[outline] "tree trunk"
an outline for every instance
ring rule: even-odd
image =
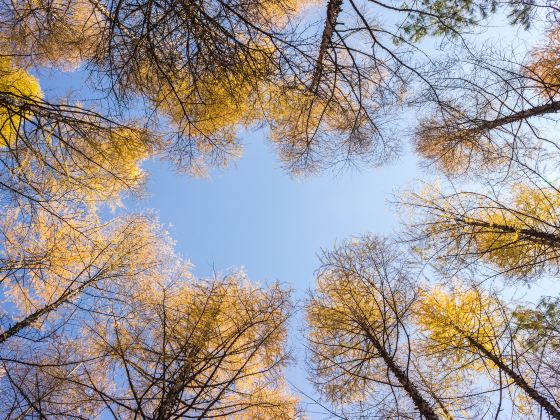
[[[323,62],[334,32],[338,17],[342,9],[343,0],[329,0],[327,7],[327,13],[325,25],[321,41],[319,53],[317,59],[317,61],[310,88],[312,92],[316,92],[320,82],[323,72]]]
[[[537,391],[537,390],[527,383],[525,379],[508,366],[498,357],[492,353],[481,344],[473,338],[463,333],[462,331],[458,330],[461,334],[465,336],[471,345],[476,348],[479,352],[490,360],[516,384],[520,388],[531,398],[541,406],[553,418],[560,420],[560,411],[546,398]]]
[[[493,120],[486,120],[476,123],[476,130],[491,130],[513,122],[521,121],[533,117],[560,111],[560,101],[552,101],[546,104],[538,106],[506,116],[501,117]]]
[[[533,229],[526,229],[528,228],[519,229],[506,225],[491,223],[483,221],[468,221],[461,217],[457,217],[455,220],[462,224],[493,229],[506,233],[517,233],[529,241],[539,243],[545,243],[556,248],[560,246],[560,237],[554,234]]]
[[[368,333],[368,337],[371,342],[383,360],[390,371],[397,379],[403,388],[413,401],[422,416],[427,420],[439,420],[439,416],[435,412],[431,405],[422,395],[414,383],[410,381],[407,374],[405,372],[401,367],[397,365],[393,358],[373,335]]]
[[[4,342],[32,324],[43,316],[46,315],[71,299],[82,291],[89,285],[97,280],[95,277],[80,285],[79,287],[65,291],[58,299],[51,303],[36,311],[20,321],[16,323],[2,333],[0,335],[0,344],[4,343]]]

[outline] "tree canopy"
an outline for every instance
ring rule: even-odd
[[[318,398],[310,398],[330,416],[344,418],[560,418],[559,338],[560,298],[555,291],[532,299],[519,298],[514,289],[556,280],[560,271],[560,209],[557,126],[560,107],[560,10],[555,1],[429,0],[410,2],[399,0],[126,0],[0,0],[0,335],[0,415],[4,418],[189,418],[304,419],[305,399],[286,378],[286,369],[296,361],[289,336],[296,333],[292,318],[304,324],[305,363]],[[283,282],[253,283],[241,269],[197,278],[154,211],[134,212],[123,204],[130,195],[142,196],[149,172],[143,164],[159,158],[184,176],[203,176],[241,156],[246,132],[260,129],[287,175],[312,176],[343,168],[375,167],[414,154],[426,171],[426,182],[418,182],[393,201],[404,221],[392,236],[362,235],[323,251],[313,290],[299,303]],[[523,48],[478,42],[501,18],[509,31],[528,31],[536,40]],[[51,87],[42,76],[48,72],[55,79],[71,72],[84,76],[84,85],[71,95]]]

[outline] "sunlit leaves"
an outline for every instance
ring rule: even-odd
[[[423,292],[415,308],[416,321],[421,330],[426,333],[431,351],[436,352],[443,358],[460,364],[470,359],[473,353],[477,353],[478,349],[474,347],[469,338],[476,337],[476,341],[482,346],[490,350],[494,348],[499,337],[500,331],[504,326],[504,322],[499,316],[499,307],[491,296],[482,291],[470,288],[458,288],[450,292],[438,288],[434,288],[427,292]]]
[[[121,318],[116,312],[112,321],[91,325],[95,338],[92,345],[108,357],[108,362],[116,372],[126,368],[130,382],[121,385],[115,377],[116,390],[107,390],[116,401],[125,402],[136,395],[144,395],[136,400],[137,409],[151,413],[157,418],[167,418],[181,413],[198,412],[214,417],[228,416],[237,413],[241,415],[254,415],[258,418],[295,418],[298,400],[286,393],[280,373],[289,359],[285,349],[287,319],[290,309],[287,293],[276,285],[263,289],[251,286],[241,273],[221,280],[194,279],[185,270],[175,278],[162,279],[163,283],[152,283],[151,293],[138,293],[129,301],[126,318]],[[115,407],[125,415],[128,409]]]
[[[6,217],[1,226],[1,238],[0,271],[2,275],[2,291],[20,311],[17,317],[22,319],[50,305],[56,306],[43,315],[47,315],[61,305],[79,298],[86,287],[112,287],[121,282],[130,281],[144,271],[156,267],[167,248],[165,234],[157,232],[157,226],[141,216],[113,220],[111,223],[103,223],[93,216],[73,220],[69,217],[63,220],[46,212],[40,212],[30,221],[20,215],[21,210],[6,210]]]
[[[446,174],[453,175],[469,173],[468,170],[472,168],[482,168],[486,170],[496,169],[508,162],[507,150],[502,149],[499,144],[494,142],[488,129],[477,127],[476,123],[471,122],[466,113],[454,107],[448,107],[437,117],[425,119],[417,126],[414,140],[416,152],[423,158],[431,162],[440,170]]]
[[[327,399],[341,408],[352,407],[363,415],[388,415],[395,412],[409,415],[417,410],[426,418],[438,419],[430,400],[426,399],[416,381],[423,382],[414,372],[407,368],[413,356],[411,352],[408,318],[411,306],[416,298],[416,289],[410,280],[407,264],[403,262],[395,245],[386,240],[369,236],[344,244],[333,251],[325,253],[322,266],[317,276],[317,291],[310,296],[307,305],[309,360],[314,384]]]
[[[0,6],[0,47],[5,55],[11,53],[18,62],[30,66],[44,65],[64,69],[73,69],[79,66],[85,60],[92,58],[101,33],[100,10],[95,6],[96,2],[84,0],[18,0],[16,1],[1,1]]]
[[[24,70],[14,67],[10,59],[6,57],[0,57],[0,94],[3,98],[0,102],[0,149],[8,147],[15,141],[23,123],[22,119],[30,117],[31,112],[27,111],[23,111],[19,114],[14,114],[6,107],[1,103],[19,103],[21,108],[24,108],[26,102],[41,99],[42,93],[38,82],[34,77]]]
[[[542,95],[547,98],[557,99],[560,88],[560,29],[557,25],[548,30],[548,35],[547,44],[534,50],[526,71],[527,75],[535,80],[535,84]]]
[[[521,278],[531,278],[546,271],[555,272],[558,268],[558,253],[559,245],[557,237],[558,216],[557,211],[559,196],[557,191],[551,187],[529,186],[521,184],[512,186],[510,195],[486,195],[482,193],[472,192],[445,193],[433,187],[428,187],[420,194],[412,194],[402,203],[416,210],[409,225],[414,238],[421,241],[423,249],[421,253],[426,255],[437,250],[437,260],[443,261],[447,264],[451,263],[456,267],[467,267],[477,261],[485,263],[505,275]]]

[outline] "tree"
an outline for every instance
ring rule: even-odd
[[[560,344],[560,303],[558,298],[548,297],[542,297],[536,305],[529,306],[525,305],[521,305],[514,309],[513,315],[520,329],[526,334],[525,341],[531,346],[536,346],[540,348],[544,345],[556,349]]]
[[[545,47],[535,47],[523,56],[505,55],[489,47],[490,51],[485,53],[470,50],[455,57],[450,56],[432,70],[432,85],[420,95],[419,101],[432,111],[422,119],[415,131],[414,145],[418,153],[446,174],[453,176],[471,174],[470,168],[479,171],[504,173],[516,164],[525,165],[544,156],[550,159],[557,159],[558,143],[555,137],[547,133],[547,123],[554,120],[560,106],[556,93],[558,89],[556,56],[558,52],[558,22],[554,14],[554,7],[550,4],[550,28]]]
[[[275,285],[268,289],[253,288],[241,274],[218,280],[188,282],[155,286],[154,298],[134,309],[134,315],[124,323],[102,324],[94,328],[96,340],[112,358],[114,372],[124,370],[128,372],[128,382],[114,391],[112,399],[129,405],[131,410],[152,418],[162,419],[184,417],[223,417],[254,414],[256,418],[295,418],[297,411],[297,400],[284,393],[280,371],[290,359],[285,349],[286,325],[290,309],[287,293]],[[134,396],[134,401],[126,402]]]
[[[159,265],[161,259],[169,250],[168,239],[165,234],[158,232],[159,227],[149,222],[147,216],[124,217],[104,224],[92,217],[80,224],[71,224],[47,213],[39,213],[31,225],[18,221],[17,209],[7,213],[0,230],[1,245],[0,268],[2,293],[15,307],[13,313],[2,319],[3,329],[0,333],[0,348],[9,340],[15,337],[23,337],[40,342],[42,337],[57,329],[57,324],[70,321],[58,311],[64,307],[92,310],[102,304],[103,298],[92,301],[92,297],[103,290],[109,290],[127,282],[133,282],[135,277]],[[73,310],[67,309],[61,313],[72,314]]]
[[[5,96],[12,95],[22,98],[22,101],[30,101],[41,98],[42,94],[38,81],[22,69],[12,68],[11,63],[9,58],[3,57],[0,60],[0,90]],[[0,147],[8,147],[14,141],[22,121],[22,116],[18,115],[11,115],[8,108],[2,107],[0,110]]]
[[[482,418],[493,413],[497,416],[509,407],[522,417],[546,412],[552,418],[559,417],[557,355],[555,350],[558,345],[558,308],[554,300],[546,300],[536,306],[513,304],[503,300],[497,292],[484,289],[480,286],[461,284],[457,278],[447,277],[444,282],[449,286],[420,286],[414,279],[414,271],[400,250],[386,241],[367,236],[361,241],[350,242],[324,255],[317,281],[318,291],[312,294],[307,304],[309,358],[313,382],[329,401],[342,407],[341,416],[416,416],[449,418],[467,415],[471,418]]]
[[[4,206],[22,209],[18,215],[31,217],[36,211],[50,213],[59,217],[77,217],[78,213],[87,214],[103,203],[117,204],[124,193],[140,191],[146,175],[139,166],[143,160],[155,154],[160,148],[160,141],[146,130],[133,124],[122,124],[82,107],[65,104],[52,104],[43,99],[37,80],[20,68],[14,67],[9,59],[4,58],[0,75],[0,112],[1,124],[0,165],[2,169],[0,176],[0,203]]]
[[[467,289],[456,288],[450,292],[434,288],[425,293],[418,303],[416,311],[417,323],[427,336],[427,350],[440,358],[445,369],[470,369],[487,373],[492,380],[500,384],[500,406],[501,398],[502,378],[524,392],[524,398],[510,397],[518,410],[527,415],[531,413],[531,403],[553,418],[560,418],[560,408],[555,395],[551,394],[538,377],[543,373],[535,370],[535,378],[524,377],[532,372],[527,363],[526,352],[517,347],[518,341],[516,326],[511,310],[495,295],[473,287]]]
[[[85,410],[89,410],[90,415],[136,416],[158,419],[191,417],[264,418],[293,419],[298,414],[297,399],[285,392],[281,372],[290,358],[285,348],[286,324],[290,311],[288,294],[276,285],[263,289],[251,286],[241,274],[206,281],[195,279],[182,266],[164,269],[160,266],[142,279],[137,276],[131,284],[121,284],[122,299],[112,299],[104,309],[88,313],[79,325],[81,330],[80,339],[72,342],[59,337],[51,338],[51,345],[27,356],[20,354],[17,360],[3,359],[4,369],[10,375],[3,380],[3,406],[11,409],[11,418],[23,414],[56,415],[77,406],[86,398]],[[34,376],[41,381],[31,381]]]
[[[323,32],[297,29],[298,10],[305,2],[258,0],[242,3],[220,0],[209,2],[145,2],[140,9],[136,4],[106,6],[105,18],[111,30],[105,32],[93,69],[107,76],[111,89],[122,99],[138,93],[145,98],[170,121],[174,136],[169,145],[169,156],[182,169],[201,173],[207,165],[221,165],[240,152],[239,128],[269,122],[272,138],[286,167],[295,172],[305,172],[352,158],[381,163],[388,156],[389,142],[382,136],[379,118],[381,103],[389,106],[396,101],[397,85],[402,84],[398,60],[389,65],[381,58],[356,48],[348,37],[361,33],[359,29],[338,30],[341,1],[332,1],[327,5],[327,18]],[[379,54],[392,58],[380,48]],[[392,74],[385,76],[385,69]]]
[[[457,269],[474,268],[475,263],[481,262],[495,270],[494,274],[500,274],[519,279],[530,279],[546,273],[557,273],[560,244],[557,232],[558,228],[557,210],[559,197],[558,192],[552,185],[525,184],[517,183],[511,187],[511,191],[488,193],[474,191],[468,192],[445,192],[436,187],[428,186],[420,193],[411,193],[401,204],[413,210],[412,221],[408,222],[408,232],[417,249],[425,256],[436,262],[441,262],[447,272],[450,263]]]
[[[316,387],[332,402],[344,405],[355,404],[371,416],[419,416],[429,419],[436,419],[448,414],[444,406],[442,412],[422,388],[422,378],[414,369],[414,352],[411,342],[412,329],[409,322],[411,308],[417,297],[415,288],[405,262],[400,258],[398,250],[389,241],[372,237],[366,237],[361,240],[344,244],[333,251],[325,253],[317,277],[317,291],[311,294],[306,306],[309,329],[307,336],[312,380]]]
[[[3,1],[0,5],[0,43],[4,56],[9,56],[17,61],[17,64],[26,67],[42,65],[56,67],[64,70],[77,68],[86,60],[91,59],[95,53],[97,41],[102,32],[103,26],[100,14],[94,7],[95,2],[84,0],[51,0],[39,1],[19,0],[13,2]]]
[[[459,36],[462,30],[480,25],[489,15],[496,12],[500,7],[506,9],[508,17],[512,24],[522,24],[526,29],[530,26],[535,13],[536,6],[535,2],[526,2],[517,0],[502,2],[491,0],[474,1],[470,0],[463,0],[452,2],[437,0],[424,1],[419,5],[415,5],[418,9],[413,8],[404,3],[402,7],[408,7],[411,14],[403,26],[404,33],[414,40],[420,40],[428,34]]]

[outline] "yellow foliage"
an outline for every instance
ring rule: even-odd
[[[57,417],[77,416],[87,418],[96,418],[99,411],[99,405],[96,400],[91,398],[91,394],[87,388],[79,385],[89,376],[100,379],[103,368],[102,363],[97,366],[98,370],[90,370],[86,373],[80,364],[75,364],[76,354],[88,355],[87,340],[66,339],[55,339],[51,344],[56,350],[57,363],[53,363],[53,354],[39,350],[40,346],[30,346],[29,342],[9,343],[10,350],[19,355],[19,360],[34,360],[31,364],[22,363],[4,364],[2,368],[7,368],[13,381],[24,386],[25,391],[41,402],[41,411]],[[14,396],[6,386],[0,394],[0,404],[2,408],[9,407],[9,398]],[[0,378],[2,379],[3,373],[0,369]],[[34,380],[30,381],[31,376]]]
[[[282,28],[290,18],[306,9],[308,7],[321,4],[321,0],[264,0],[259,2],[257,7],[259,13],[262,13],[263,19],[266,22],[272,22],[275,28]]]
[[[164,239],[165,233],[159,232],[157,226],[141,216],[117,219],[105,225],[92,214],[72,219],[69,214],[65,220],[61,220],[48,212],[38,211],[30,222],[21,217],[21,211],[7,209],[0,228],[0,235],[2,250],[1,258],[3,269],[25,268],[21,275],[16,270],[14,275],[6,277],[3,284],[5,293],[20,310],[22,315],[27,315],[88,283],[99,285],[104,282],[117,284],[121,281],[128,281],[139,273],[157,265],[158,258],[165,254],[168,240]]]
[[[69,176],[66,180],[62,177],[52,180],[57,183],[63,183],[67,181],[69,189],[82,193],[85,201],[117,200],[122,190],[135,190],[142,184],[145,178],[145,174],[140,165],[142,161],[150,157],[157,148],[157,141],[149,137],[148,133],[141,129],[122,127],[106,132],[105,137],[95,136],[78,138],[73,153],[64,160],[56,159],[58,163],[65,163],[59,170]]]
[[[490,206],[482,208],[473,214],[474,219],[488,223],[488,227],[479,227],[471,234],[476,248],[482,255],[483,259],[501,269],[518,271],[521,275],[527,270],[531,270],[532,265],[549,247],[546,241],[530,240],[522,232],[529,230],[546,233],[550,224],[555,225],[557,221],[556,210],[560,204],[560,194],[551,189],[541,189],[520,184],[512,188],[512,201],[511,210],[502,209],[497,206]]]
[[[248,390],[248,395],[247,410],[234,414],[231,419],[238,420],[293,420],[301,418],[298,411],[299,398],[289,394],[281,387],[271,390],[260,387],[256,384],[253,388]]]
[[[270,137],[278,149],[281,160],[298,173],[298,165],[304,170],[317,169],[313,166],[322,165],[338,153],[347,154],[347,158],[363,155],[367,155],[375,149],[377,130],[370,120],[371,116],[365,108],[365,103],[359,104],[353,100],[352,92],[342,92],[339,86],[324,88],[322,93],[311,92],[309,87],[304,85],[289,86],[283,85],[270,85],[268,88],[265,114],[270,126]]]
[[[41,200],[45,197],[51,198],[43,205],[57,207],[63,202],[70,207],[89,207],[90,212],[102,201],[115,205],[119,203],[121,192],[138,191],[145,179],[145,174],[140,165],[142,161],[150,157],[160,146],[159,140],[150,136],[146,130],[134,127],[97,127],[94,122],[82,121],[76,125],[42,119],[38,116],[42,125],[39,132],[35,131],[36,121],[30,121],[25,134],[18,137],[17,147],[10,145],[4,150],[2,163],[14,175],[12,189],[18,191],[24,191],[35,200]]]
[[[191,69],[177,71],[173,76],[162,77],[158,68],[152,68],[148,62],[141,72],[137,83],[156,105],[159,111],[166,116],[174,129],[181,135],[170,156],[172,160],[188,161],[187,169],[198,175],[204,174],[208,161],[213,165],[225,166],[230,157],[237,157],[242,153],[237,137],[238,129],[259,122],[263,112],[259,106],[259,96],[270,70],[274,47],[264,40],[260,45],[250,43],[251,53],[239,52],[230,68],[222,68],[218,66],[211,71],[201,70],[195,77],[189,73],[199,71]]]
[[[560,92],[560,26],[556,26],[548,31],[548,45],[534,50],[532,54],[532,59],[527,68],[527,72],[529,77],[537,79],[537,88],[545,98],[556,98]]]
[[[306,306],[306,316],[309,327],[307,334],[313,368],[313,381],[330,401],[345,404],[351,404],[363,401],[365,393],[378,390],[376,381],[383,382],[388,366],[380,354],[379,346],[384,346],[398,360],[400,352],[396,348],[398,330],[404,321],[408,305],[414,294],[414,290],[406,281],[406,272],[400,263],[394,250],[383,241],[373,237],[367,237],[363,240],[345,244],[325,257],[323,266],[316,280],[316,290]]]
[[[364,337],[364,331],[359,325],[354,315],[359,313],[363,309],[368,313],[369,317],[366,322],[374,324],[382,321],[379,310],[376,306],[374,298],[368,299],[367,293],[362,293],[349,290],[345,285],[337,282],[326,288],[319,283],[318,291],[321,295],[321,299],[313,299],[307,307],[307,322],[309,326],[308,339],[312,349],[313,361],[316,367],[315,371],[322,384],[321,391],[332,401],[350,403],[360,401],[363,397],[364,388],[368,385],[359,374],[353,375],[351,369],[346,370],[341,364],[347,361],[367,360],[369,352]],[[374,377],[372,371],[366,367],[364,369],[368,377]]]
[[[413,196],[413,205],[426,210],[426,216],[416,225],[420,235],[433,243],[446,253],[446,257],[459,258],[462,262],[474,258],[489,264],[508,274],[518,276],[530,276],[542,269],[545,263],[548,267],[556,265],[560,255],[554,242],[555,228],[558,223],[557,209],[560,205],[560,195],[555,189],[548,187],[541,188],[524,184],[517,184],[512,187],[508,202],[503,202],[498,199],[475,193],[459,193],[447,196],[434,188],[428,188],[421,193]]]
[[[499,337],[499,331],[502,326],[502,322],[496,315],[497,306],[494,298],[484,292],[474,289],[457,288],[450,292],[437,287],[422,292],[414,310],[418,327],[426,334],[429,341],[429,347],[450,361],[459,364],[465,361],[469,355],[480,351],[473,343],[472,339],[488,351],[492,351]],[[476,364],[472,367],[482,367]]]
[[[128,361],[144,368],[164,366],[171,382],[181,380],[181,398],[188,403],[200,391],[210,399],[217,398],[217,402],[207,415],[215,416],[236,413],[233,418],[289,419],[297,412],[298,400],[286,393],[279,372],[287,361],[284,347],[287,336],[285,322],[287,318],[287,294],[277,286],[262,290],[249,284],[242,274],[226,278],[222,281],[209,281],[194,279],[186,269],[181,269],[175,281],[165,277],[153,279],[150,291],[132,292],[129,299],[130,311],[126,319],[111,326],[103,323],[96,326],[94,345],[101,354],[114,355],[114,363],[119,363],[121,354],[125,355]],[[154,411],[161,396],[159,382],[151,383],[141,375],[132,377],[136,389],[147,389],[144,410]],[[116,399],[126,398],[130,390],[118,388]],[[204,407],[205,401],[196,402],[192,410],[200,406]],[[203,382],[205,388],[201,391],[199,387]]]
[[[161,105],[161,109],[180,130],[184,130],[189,136],[197,139],[196,147],[202,153],[211,153],[212,149],[222,147],[226,148],[235,143],[238,126],[251,124],[256,116],[250,100],[255,81],[250,81],[242,74],[237,75],[224,73],[217,75],[206,75],[197,80],[196,86],[190,80],[161,91],[157,100]]]
[[[495,168],[507,161],[507,153],[503,154],[499,146],[491,141],[490,134],[484,130],[478,129],[473,125],[463,123],[470,118],[457,110],[454,114],[443,119],[428,118],[422,121],[416,131],[415,136],[415,148],[418,154],[434,164],[440,170],[449,175],[463,174],[471,168],[475,167],[487,170]]]
[[[12,102],[16,103],[36,100],[42,98],[42,93],[38,81],[32,76],[24,70],[13,67],[10,59],[6,57],[0,57],[0,94],[6,95],[1,102],[8,103]],[[21,111],[22,106],[18,105],[13,107],[8,107],[0,105],[0,148],[8,146],[15,140],[23,119],[28,117],[32,114],[28,111]]]
[[[102,29],[101,16],[95,6],[95,2],[86,0],[16,0],[10,3],[10,9],[3,14],[3,19],[0,23],[0,48],[5,51],[9,51],[27,66],[47,65],[52,66],[65,70],[75,69],[85,60],[90,59],[93,55],[96,45],[99,41]]]

